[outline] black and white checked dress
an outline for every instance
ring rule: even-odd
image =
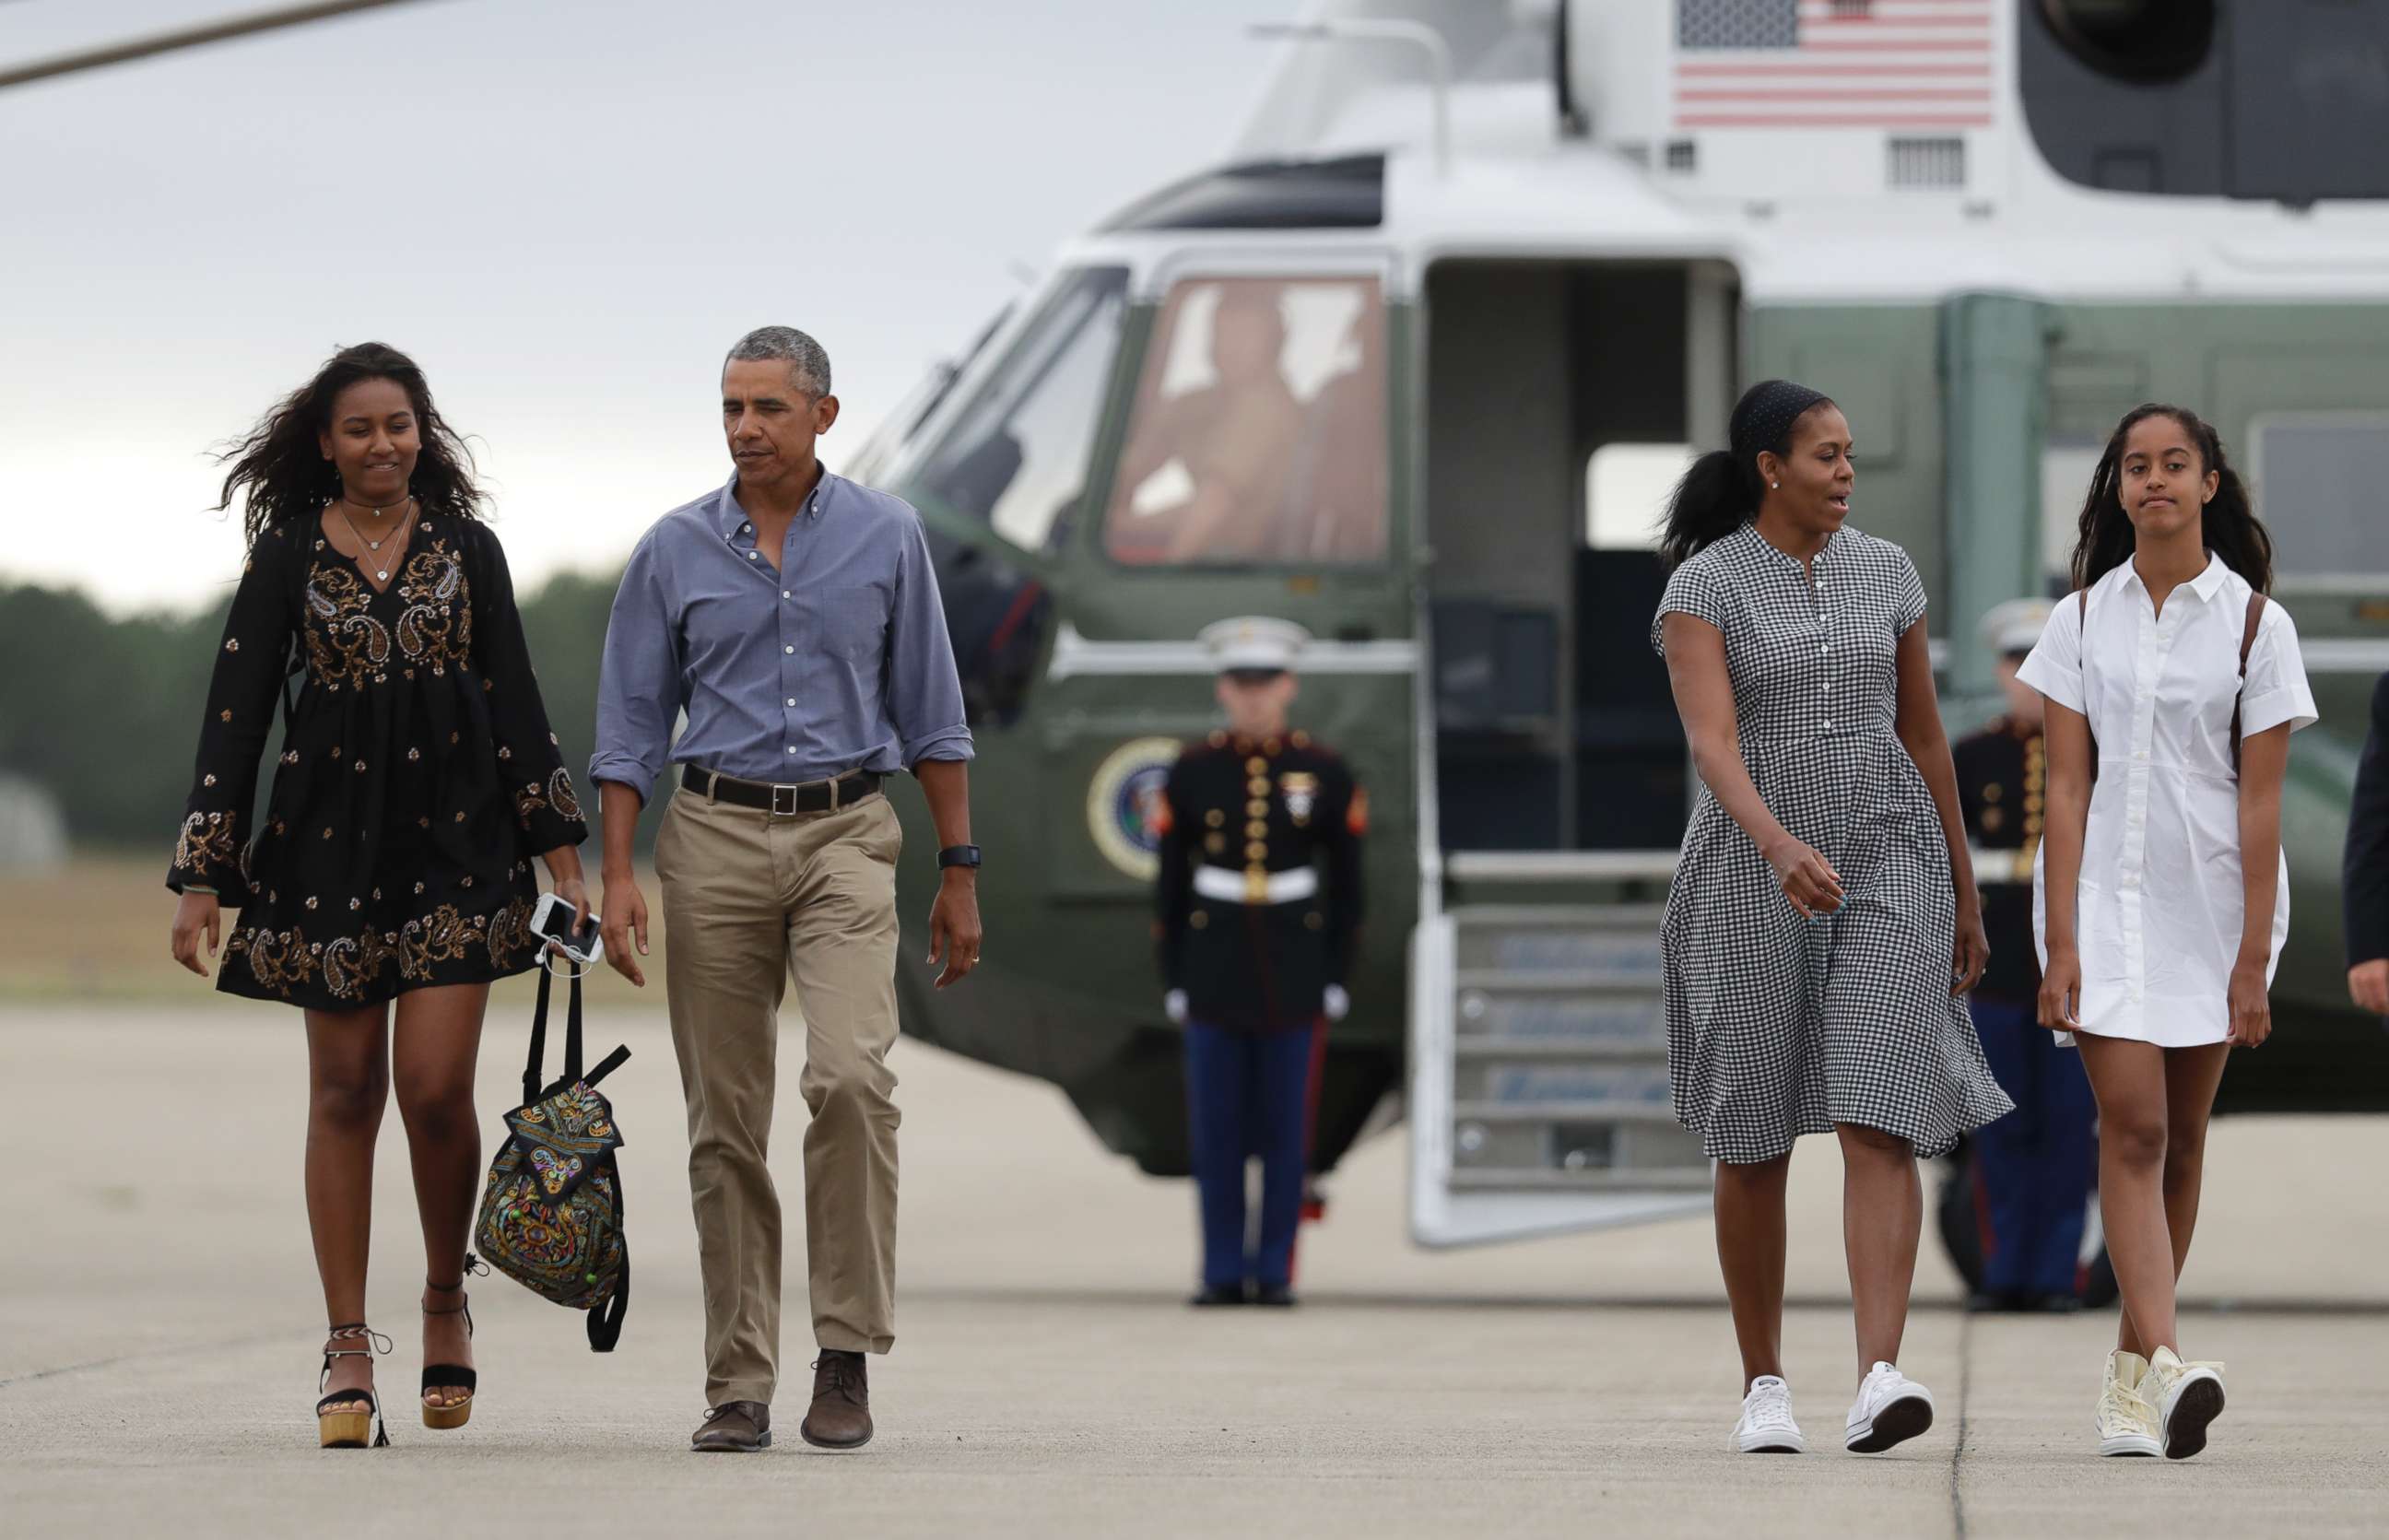
[[[1796,1137],[1846,1123],[1888,1131],[1932,1156],[2012,1108],[1987,1068],[1964,1000],[1950,994],[1955,909],[1947,843],[1928,787],[1894,731],[1897,639],[1924,614],[1925,597],[1913,566],[1899,546],[1846,528],[1833,535],[1808,571],[1746,525],[1690,559],[1672,575],[1652,629],[1653,645],[1665,654],[1660,621],[1672,610],[1712,623],[1724,637],[1742,755],[1758,792],[1785,829],[1826,856],[1843,881],[1846,901],[1835,915],[1811,922],[1794,909],[1753,841],[1704,786],[1688,826],[1661,930],[1675,1114],[1713,1159],[1745,1165],[1787,1154]]]

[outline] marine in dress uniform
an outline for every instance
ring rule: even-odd
[[[2046,769],[2039,698],[2016,680],[2017,667],[2038,640],[2052,608],[2047,601],[2025,599],[1997,605],[1983,619],[1983,638],[1995,654],[2010,712],[1952,749],[1969,840],[1979,849],[2015,855],[1976,863],[1991,959],[1970,1000],[1985,1056],[2016,1108],[1974,1135],[1975,1208],[1986,1236],[1984,1276],[1970,1306],[1978,1309],[2067,1309],[2078,1304],[2079,1254],[2096,1163],[2095,1104],[2077,1054],[2058,1046],[2054,1035],[2036,1024],[2036,1002],[2040,982],[2033,938],[2031,868],[2043,829]]]
[[[1166,781],[1160,832],[1156,927],[1168,1013],[1184,1031],[1191,1163],[1197,1186],[1204,1253],[1199,1305],[1291,1304],[1292,1251],[1303,1203],[1314,1101],[1328,1025],[1349,1009],[1346,986],[1361,910],[1361,846],[1367,821],[1366,797],[1339,757],[1286,723],[1297,656],[1309,639],[1301,627],[1269,617],[1240,617],[1207,627],[1200,638],[1220,668],[1220,698],[1231,725],[1184,750]],[[1246,1161],[1257,1153],[1263,1166],[1257,1245],[1247,1247]]]

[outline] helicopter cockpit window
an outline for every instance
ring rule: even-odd
[[[945,428],[917,478],[917,490],[953,513],[986,521],[1003,539],[1026,551],[1058,549],[1086,489],[1086,477],[1121,330],[1128,285],[1125,269],[1084,270],[1055,291],[975,396]]]
[[[1105,549],[1114,560],[1137,565],[1296,565],[1374,563],[1386,558],[1388,541],[1384,308],[1376,279],[1239,277],[1182,281],[1169,294],[1149,348],[1105,528]]]

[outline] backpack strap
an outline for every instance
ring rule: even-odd
[[[543,1060],[553,974],[543,959],[529,1050],[523,1078],[523,1106],[538,1101],[544,1085]],[[563,1086],[582,1078],[582,969],[577,966],[569,976]]]
[[[2089,591],[2086,587],[2076,591],[2078,616],[2077,635],[2077,656],[2087,655],[2087,621]],[[2099,753],[2095,733],[2089,729],[2088,693],[2085,689],[2085,723],[2089,741],[2089,782],[2095,784],[2099,771]]]
[[[2241,756],[2241,696],[2244,694],[2245,675],[2254,643],[2259,630],[2267,596],[2252,589],[2246,612],[2239,655],[2238,677],[2240,681],[2229,727],[2229,754],[2235,776],[2239,773]]]
[[[622,1210],[621,1183],[618,1175],[613,1184],[617,1240],[623,1247],[621,1266],[616,1279],[615,1289],[604,1306],[587,1311],[585,1326],[587,1337],[593,1353],[608,1353],[614,1350],[621,1331],[631,1289],[631,1271],[626,1240],[622,1240]]]

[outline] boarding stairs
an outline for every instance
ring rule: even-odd
[[[1448,885],[1457,901],[1424,918],[1413,936],[1411,1064],[1413,1234],[1423,1244],[1451,1245],[1672,1217],[1706,1208],[1712,1174],[1696,1140],[1675,1124],[1668,1087],[1658,931],[1665,878],[1673,852],[1452,856]]]

